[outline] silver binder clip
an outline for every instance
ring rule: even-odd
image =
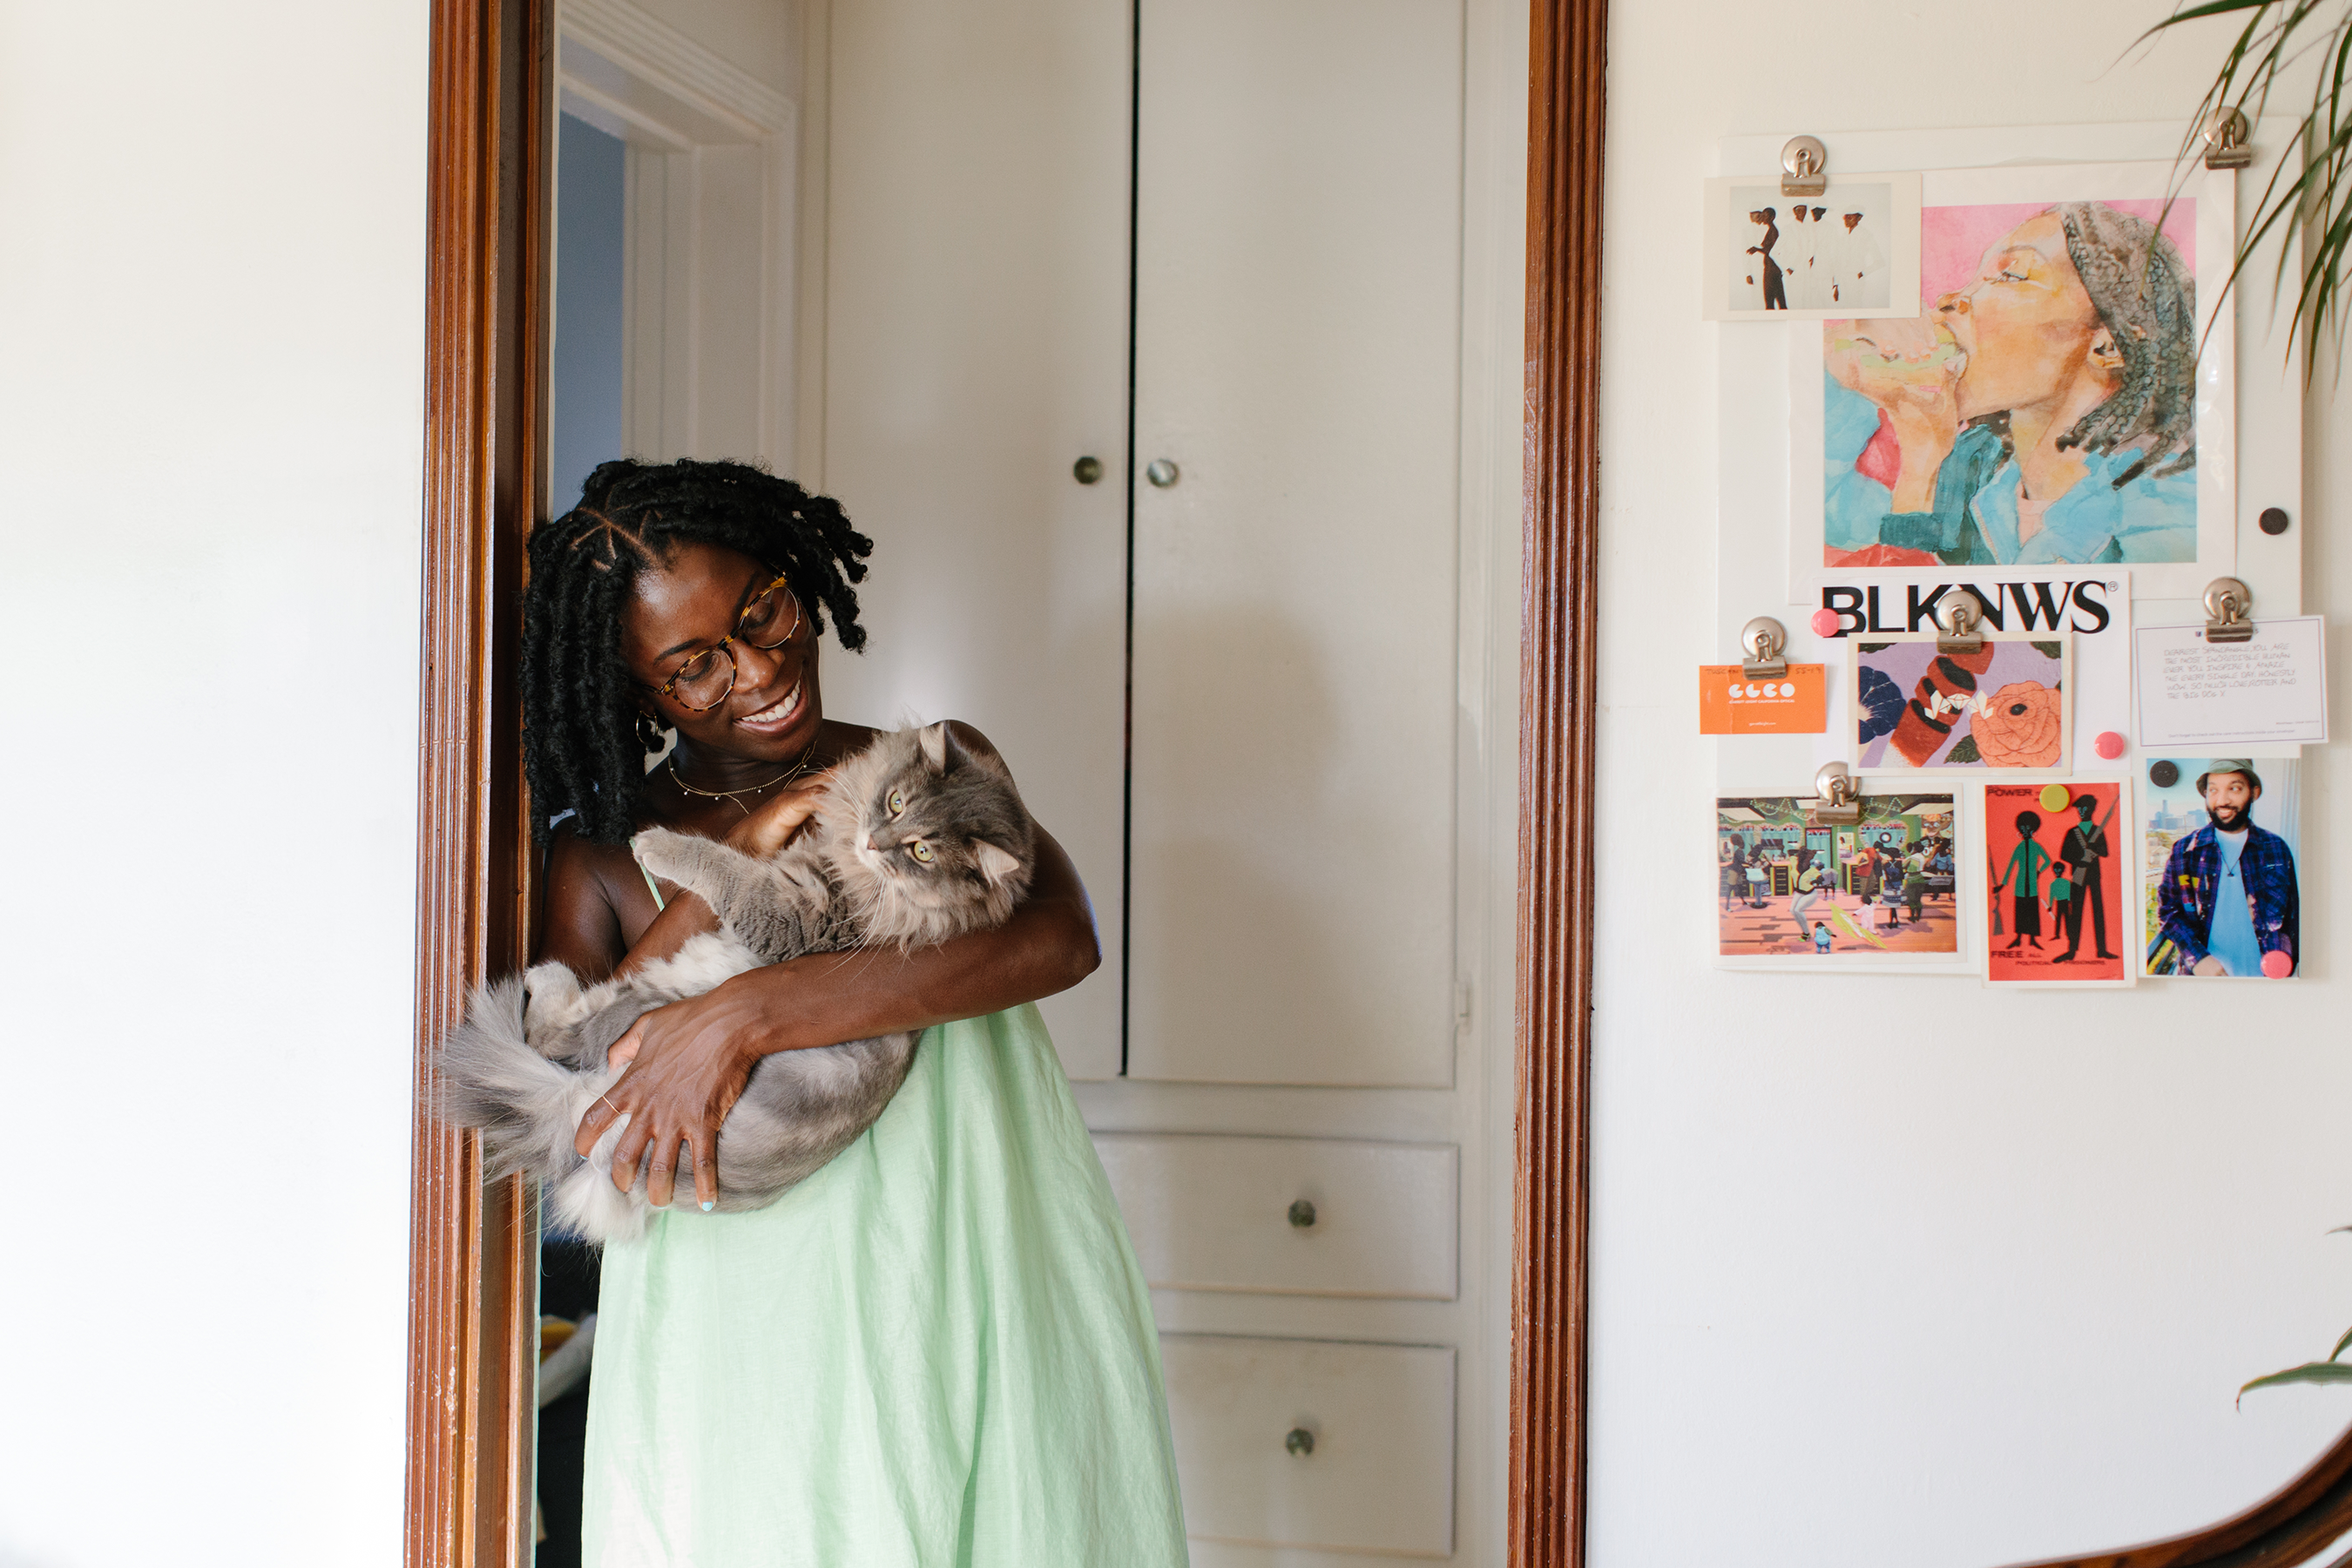
[[[1819,803],[1809,815],[1818,823],[1829,826],[1853,826],[1860,823],[1861,803],[1846,763],[1834,761],[1824,764],[1817,773],[1815,783]]]
[[[2226,106],[2213,111],[2200,133],[2207,149],[2204,160],[2205,167],[2211,170],[2247,168],[2252,161],[2253,152],[2250,140],[2251,129],[2249,121],[2242,110],[2233,106]]]
[[[2232,577],[2221,577],[2208,584],[2203,602],[2210,615],[2204,635],[2207,643],[2243,643],[2252,639],[2254,630],[2253,623],[2246,617],[2252,600],[2251,590],[2242,582]]]
[[[1747,679],[1777,679],[1787,675],[1785,654],[1787,633],[1781,623],[1769,616],[1752,618],[1743,628],[1739,640],[1746,658],[1743,669]]]
[[[1819,140],[1809,135],[1801,135],[1785,143],[1781,156],[1783,174],[1780,184],[1782,196],[1816,196],[1823,194],[1826,186],[1826,154],[1824,146]]]
[[[1978,602],[1972,594],[1964,591],[1954,595],[1937,611],[1936,621],[1938,627],[1937,651],[1946,654],[1972,654],[1982,650],[1982,637],[1977,628],[1980,622]]]

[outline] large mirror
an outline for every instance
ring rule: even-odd
[[[547,510],[562,513],[607,457],[751,458],[838,500],[876,546],[861,596],[866,650],[824,649],[826,713],[875,724],[960,718],[994,740],[1093,898],[1103,965],[1042,1009],[1151,1289],[1193,1562],[1242,1565],[1501,1560],[1506,1521],[1516,601],[1519,526],[1527,12],[1472,0],[1001,0],[951,8],[901,0],[561,0],[557,21]],[[579,1561],[583,1440],[596,1375],[597,1254],[551,1231],[541,1246],[536,1561]]]

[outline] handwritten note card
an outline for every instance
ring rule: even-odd
[[[2325,742],[2328,739],[2323,617],[2313,616],[2259,621],[2251,640],[2240,643],[2207,643],[2202,626],[2142,626],[2135,630],[2139,744],[2147,751],[2214,752],[2231,747]]]

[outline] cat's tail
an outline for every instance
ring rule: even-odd
[[[486,1177],[497,1178],[519,1172],[544,1180],[559,1180],[581,1165],[572,1143],[581,1117],[599,1090],[598,1075],[583,1075],[541,1055],[530,1042],[524,1022],[528,997],[523,976],[511,976],[477,989],[470,997],[464,1020],[450,1033],[436,1063],[436,1112],[444,1121],[481,1131]]]

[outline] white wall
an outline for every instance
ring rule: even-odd
[[[394,1563],[401,1533],[413,953],[426,13],[423,0],[267,0],[95,6],[0,2],[0,658],[5,660],[0,816],[9,826],[0,933],[7,977],[0,1079],[16,1201],[0,1264],[0,1563],[15,1568],[136,1564]]]
[[[2348,1101],[2347,944],[2333,918],[2332,811],[2352,803],[2352,773],[2317,748],[2305,760],[2306,977],[2273,988],[2146,985],[2129,993],[1994,994],[1967,980],[1760,977],[1707,971],[1714,849],[1697,823],[1711,788],[1713,743],[1696,736],[1692,667],[1734,654],[1713,642],[1717,332],[1697,319],[1700,184],[1725,134],[1836,131],[2186,118],[2221,44],[2211,30],[2121,59],[2165,0],[1991,0],[1969,9],[1685,1],[1613,5],[1610,47],[1604,349],[1601,844],[1594,1123],[1591,1561],[1600,1568],[1714,1564],[1979,1564],[2127,1542],[2207,1524],[2280,1485],[2352,1417],[2352,1399],[2327,1389],[2231,1395],[2246,1377],[2324,1354],[2352,1318],[2352,1239],[2323,1234],[2352,1220],[2342,1109]],[[2330,409],[2324,380],[2305,439],[2313,461],[2301,510],[2308,611],[2352,605],[2352,552],[2330,536],[2352,522],[2326,456],[2352,435],[2352,397]],[[2296,476],[2247,474],[2292,499]]]

